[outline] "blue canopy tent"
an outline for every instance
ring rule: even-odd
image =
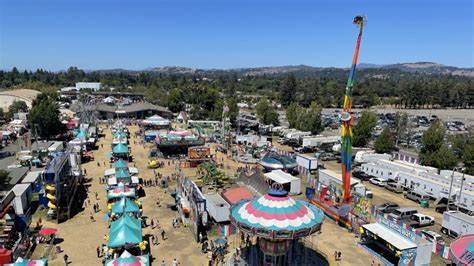
[[[120,159],[114,163],[114,166],[116,169],[121,168],[127,168],[128,166],[126,162],[122,159]]]
[[[127,197],[122,197],[119,201],[115,202],[112,206],[112,213],[120,214],[125,213],[136,213],[140,211],[139,206]]]
[[[128,146],[122,143],[120,143],[113,147],[112,151],[113,155],[127,155],[129,152]]]
[[[120,218],[120,219],[116,221],[111,223],[109,234],[109,238],[108,245],[111,249],[112,248],[122,247],[129,244],[139,244],[142,240],[142,230],[140,221],[129,216],[125,215]],[[138,221],[138,225],[136,224]]]
[[[130,175],[129,171],[123,168],[118,168],[120,169],[116,169],[115,173],[115,177],[116,177],[118,182],[125,179],[129,181],[130,181]]]
[[[127,138],[127,134],[125,132],[121,131],[118,131],[113,133],[113,138]]]
[[[134,229],[138,229],[141,230],[141,221],[138,219],[131,217],[127,215],[124,215],[117,220],[112,222],[110,226],[110,232],[115,231],[125,226],[126,227]]]

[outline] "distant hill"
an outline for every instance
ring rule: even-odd
[[[291,73],[297,76],[303,77],[310,76],[340,76],[347,75],[348,68],[324,67],[316,67],[305,65],[290,65],[286,66],[277,66],[246,68],[224,69],[200,69],[175,66],[155,67],[139,71],[122,69],[100,70],[96,72],[107,73],[139,73],[143,72],[167,75],[185,75],[214,76],[228,74],[234,74],[238,76],[275,76],[286,75]],[[396,73],[407,73],[433,75],[454,75],[470,77],[474,77],[474,68],[461,68],[439,64],[431,62],[416,62],[414,63],[402,63],[383,65],[364,63],[358,64],[358,69],[364,72],[365,75],[388,75]]]

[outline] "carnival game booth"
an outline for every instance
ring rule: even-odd
[[[190,164],[191,167],[197,167],[199,164],[212,160],[211,151],[210,152],[210,147],[202,146],[198,146],[194,147],[189,147],[188,149],[188,153],[187,160]]]
[[[271,186],[274,182],[275,183],[279,185],[291,195],[296,195],[301,194],[301,179],[297,177],[292,176],[292,175],[282,171],[283,170],[274,170],[272,171],[264,174],[264,177]]]
[[[306,202],[290,198],[285,190],[274,186],[268,193],[258,199],[242,201],[231,208],[230,218],[233,225],[238,228],[240,232],[248,236],[257,238],[258,246],[251,246],[251,256],[247,256],[245,263],[249,265],[311,265],[315,263],[314,260],[309,261],[310,258],[306,257],[303,253],[299,253],[300,249],[293,248],[299,238],[304,238],[320,230],[324,217],[324,213],[318,208]],[[320,264],[325,264],[321,260]]]
[[[474,234],[470,234],[468,235],[464,235],[460,237],[450,244],[450,254],[449,256],[451,261],[456,265],[464,265],[462,266],[474,265]]]
[[[120,218],[112,222],[111,222],[108,236],[109,258],[113,258],[114,256],[123,254],[126,251],[133,255],[140,256],[146,254],[145,252],[148,248],[148,244],[147,241],[143,241],[142,234],[141,220],[123,214]]]
[[[399,220],[394,219],[388,215],[377,215],[376,219],[376,223],[362,225],[359,229],[361,234],[361,246],[372,255],[376,257],[386,265],[430,265],[433,244],[417,233],[418,232]]]
[[[186,154],[189,147],[198,146],[203,146],[205,143],[204,139],[200,138],[199,136],[195,134],[190,131],[170,131],[166,133],[161,133],[157,136],[156,141],[157,148],[165,155],[182,154]]]
[[[298,165],[297,166],[296,160],[291,157],[291,156],[286,155],[282,155],[272,152],[270,152],[260,159],[259,164],[263,167],[265,171],[282,170],[289,173],[293,172]]]
[[[104,265],[107,266],[149,266],[150,264],[150,259],[148,254],[145,255],[135,256],[131,254],[127,251],[126,250],[116,259],[106,261]]]

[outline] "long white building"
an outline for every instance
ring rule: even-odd
[[[369,161],[361,165],[361,170],[369,175],[386,180],[391,179],[412,190],[424,193],[434,198],[444,197],[448,197],[451,184],[451,179],[454,175],[451,191],[451,195],[460,206],[474,211],[474,176],[468,175],[464,175],[464,181],[461,183],[462,173],[456,172],[453,174],[452,170],[441,170],[439,175],[436,168],[417,165],[396,160],[392,161],[383,159]]]

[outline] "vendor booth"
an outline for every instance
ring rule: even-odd
[[[111,212],[114,214],[135,213],[139,213],[140,209],[138,205],[127,197],[123,197],[118,201],[117,201],[112,205]]]
[[[283,170],[274,170],[272,171],[264,174],[265,177],[270,184],[276,183],[280,185],[288,192],[293,195],[296,195],[301,193],[301,179],[293,176],[292,175],[282,171]]]
[[[375,223],[362,225],[360,228],[361,238],[361,246],[371,254],[376,257],[387,265],[429,265],[431,260],[432,244],[421,236],[417,234],[415,230],[398,220],[393,219],[387,215],[378,215]]]
[[[113,201],[124,196],[127,197],[134,198],[136,197],[135,190],[134,188],[125,187],[123,183],[119,183],[116,188],[114,188],[108,191],[107,197],[109,201]]]

